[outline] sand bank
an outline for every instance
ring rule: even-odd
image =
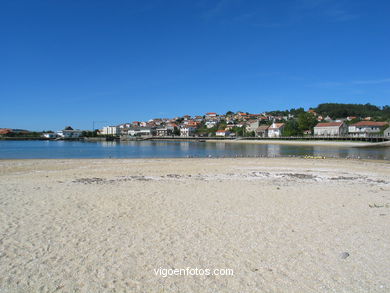
[[[371,162],[363,161],[248,158],[244,159],[195,159],[99,160],[28,160],[0,161],[0,292],[390,292],[390,224],[390,164],[386,162]],[[154,274],[157,269],[231,269],[234,276],[163,276]]]

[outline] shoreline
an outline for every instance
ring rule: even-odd
[[[235,143],[258,144],[272,144],[293,145],[297,145],[320,146],[325,146],[346,147],[390,147],[390,141],[374,143],[345,141],[332,141],[312,140],[308,141],[288,140],[244,140],[246,139],[240,140],[215,140],[211,139],[204,142],[222,143],[220,142],[229,143]]]
[[[33,161],[42,162],[47,161],[51,162],[60,161],[70,162],[77,161],[123,161],[143,161],[147,162],[156,161],[177,161],[184,160],[182,161],[213,160],[217,161],[220,160],[238,160],[236,161],[245,160],[251,161],[253,162],[257,160],[286,160],[319,161],[317,160],[326,161],[340,161],[340,163],[351,161],[352,162],[358,162],[377,163],[390,164],[390,160],[382,159],[359,158],[353,157],[343,158],[337,157],[315,156],[262,156],[254,157],[256,156],[240,157],[231,157],[227,156],[223,157],[206,157],[160,157],[120,158],[8,158],[0,158],[0,163],[11,162],[22,162],[24,161],[29,162]]]

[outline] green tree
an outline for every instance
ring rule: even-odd
[[[174,127],[173,134],[177,136],[181,135],[180,134],[180,129],[178,127]]]
[[[283,132],[283,136],[298,136],[303,134],[303,132],[304,131],[300,130],[297,120],[293,119],[289,119],[285,124],[285,126]]]
[[[317,123],[317,120],[315,116],[311,113],[306,112],[304,113],[300,113],[298,116],[298,121],[297,121],[299,129],[302,132],[306,130],[310,130],[312,131],[314,127]]]

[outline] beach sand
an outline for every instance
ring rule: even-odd
[[[288,158],[247,158],[237,159],[33,160],[0,160],[0,292],[390,292],[390,162],[381,162],[327,159],[323,160]],[[234,271],[234,276],[206,275],[181,275],[164,277],[154,273],[159,269],[229,269]]]

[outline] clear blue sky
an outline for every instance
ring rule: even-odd
[[[141,1],[61,0],[0,0],[0,127],[22,128],[35,130],[60,129],[67,125],[82,129],[92,128],[92,120],[106,121],[110,124],[161,117],[209,112],[246,111],[255,113],[268,110],[315,106],[322,102],[341,102],[370,103],[380,105],[390,104],[390,1],[330,0],[253,1],[237,0],[145,0]]]

